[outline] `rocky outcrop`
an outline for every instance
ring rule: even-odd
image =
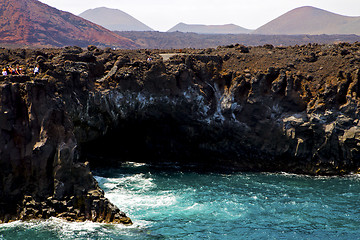
[[[46,218],[54,215],[70,220],[90,220],[102,222],[132,222],[127,217],[108,201],[92,176],[89,166],[108,165],[124,161],[146,161],[152,163],[172,162],[191,167],[243,171],[282,171],[318,175],[340,175],[359,171],[360,164],[359,159],[360,131],[358,105],[360,70],[359,72],[360,44],[340,44],[336,45],[314,45],[278,48],[269,45],[262,47],[246,47],[239,45],[202,50],[184,50],[167,61],[163,61],[159,52],[142,50],[126,51],[107,49],[69,47],[61,50],[1,50],[0,55],[6,56],[1,63],[27,66],[40,65],[41,75],[31,76],[31,69],[25,70],[28,76],[13,76],[3,77],[0,87],[0,166],[0,220],[4,222],[17,219]],[[153,61],[145,61],[151,54]]]
[[[104,197],[103,191],[99,188],[90,171],[88,163],[80,162],[77,141],[74,134],[74,124],[66,105],[70,104],[74,107],[73,111],[81,110],[76,105],[77,94],[88,94],[87,82],[81,82],[76,76],[82,72],[72,68],[70,61],[65,59],[76,57],[80,60],[93,60],[85,54],[79,56],[73,53],[83,51],[79,48],[66,49],[56,56],[52,65],[45,52],[30,51],[37,62],[46,73],[39,77],[29,77],[29,81],[22,81],[26,76],[13,76],[3,77],[0,87],[1,105],[0,121],[1,129],[1,136],[0,163],[1,167],[0,194],[1,203],[0,208],[0,221],[5,222],[16,219],[47,218],[53,216],[61,217],[75,221],[91,220],[101,222],[123,223],[128,224],[132,221]],[[91,63],[75,63],[78,68],[90,68]],[[47,74],[51,74],[58,77],[57,79]],[[97,70],[95,65],[93,73]]]

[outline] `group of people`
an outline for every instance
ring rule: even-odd
[[[2,75],[4,76],[11,75],[9,74],[14,75],[24,75],[23,70],[21,66],[16,66],[18,67],[14,68],[11,66],[7,66],[9,67],[4,67],[2,71]],[[34,75],[40,74],[39,73],[40,70],[38,65],[34,67],[34,72],[33,70]]]
[[[15,75],[21,75],[23,74],[23,70],[22,68],[18,66],[15,68],[14,68],[11,66],[3,68],[2,73],[3,76],[6,76],[10,74]]]

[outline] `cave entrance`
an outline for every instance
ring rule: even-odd
[[[92,168],[97,167],[119,166],[119,164],[126,162],[141,162],[155,164],[172,163],[176,162],[182,165],[208,165],[215,156],[204,148],[211,138],[210,138],[207,130],[197,123],[185,124],[171,118],[166,118],[161,120],[143,119],[129,119],[120,121],[117,126],[108,131],[108,133],[95,140],[81,144],[81,158],[85,161],[89,161]]]

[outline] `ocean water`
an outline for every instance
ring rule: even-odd
[[[100,169],[93,173],[109,199],[132,218],[134,224],[128,227],[120,225],[89,223],[71,223],[55,218],[44,221],[16,222],[0,225],[0,239],[136,239],[325,239],[360,239],[360,176],[356,175],[344,177],[312,177],[287,174],[253,173],[234,173],[230,174],[188,171],[175,168],[151,167],[145,164],[129,163],[120,168]]]

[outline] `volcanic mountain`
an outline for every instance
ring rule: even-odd
[[[0,0],[0,43],[3,46],[22,47],[26,46],[35,47],[60,47],[68,45],[77,45],[82,47],[91,44],[101,46],[108,46],[124,48],[135,48],[136,44],[129,39],[119,36],[112,32],[100,26],[67,12],[61,11],[35,0]]]
[[[233,24],[219,25],[204,25],[190,24],[180,23],[167,31],[170,32],[177,32],[175,31],[184,32],[191,32],[201,34],[240,34],[249,33],[252,31],[251,30],[243,28],[239,26]]]
[[[104,7],[99,8],[91,9],[87,10],[79,15],[79,16],[92,22],[102,26],[112,31],[155,31],[130,15],[120,10],[116,9],[112,9]]]
[[[360,35],[360,17],[354,17],[344,16],[330,12],[317,8],[307,6],[294,9],[288,12],[266,24],[262,26],[253,32],[255,34],[286,35],[305,34],[352,34],[356,34]]]

